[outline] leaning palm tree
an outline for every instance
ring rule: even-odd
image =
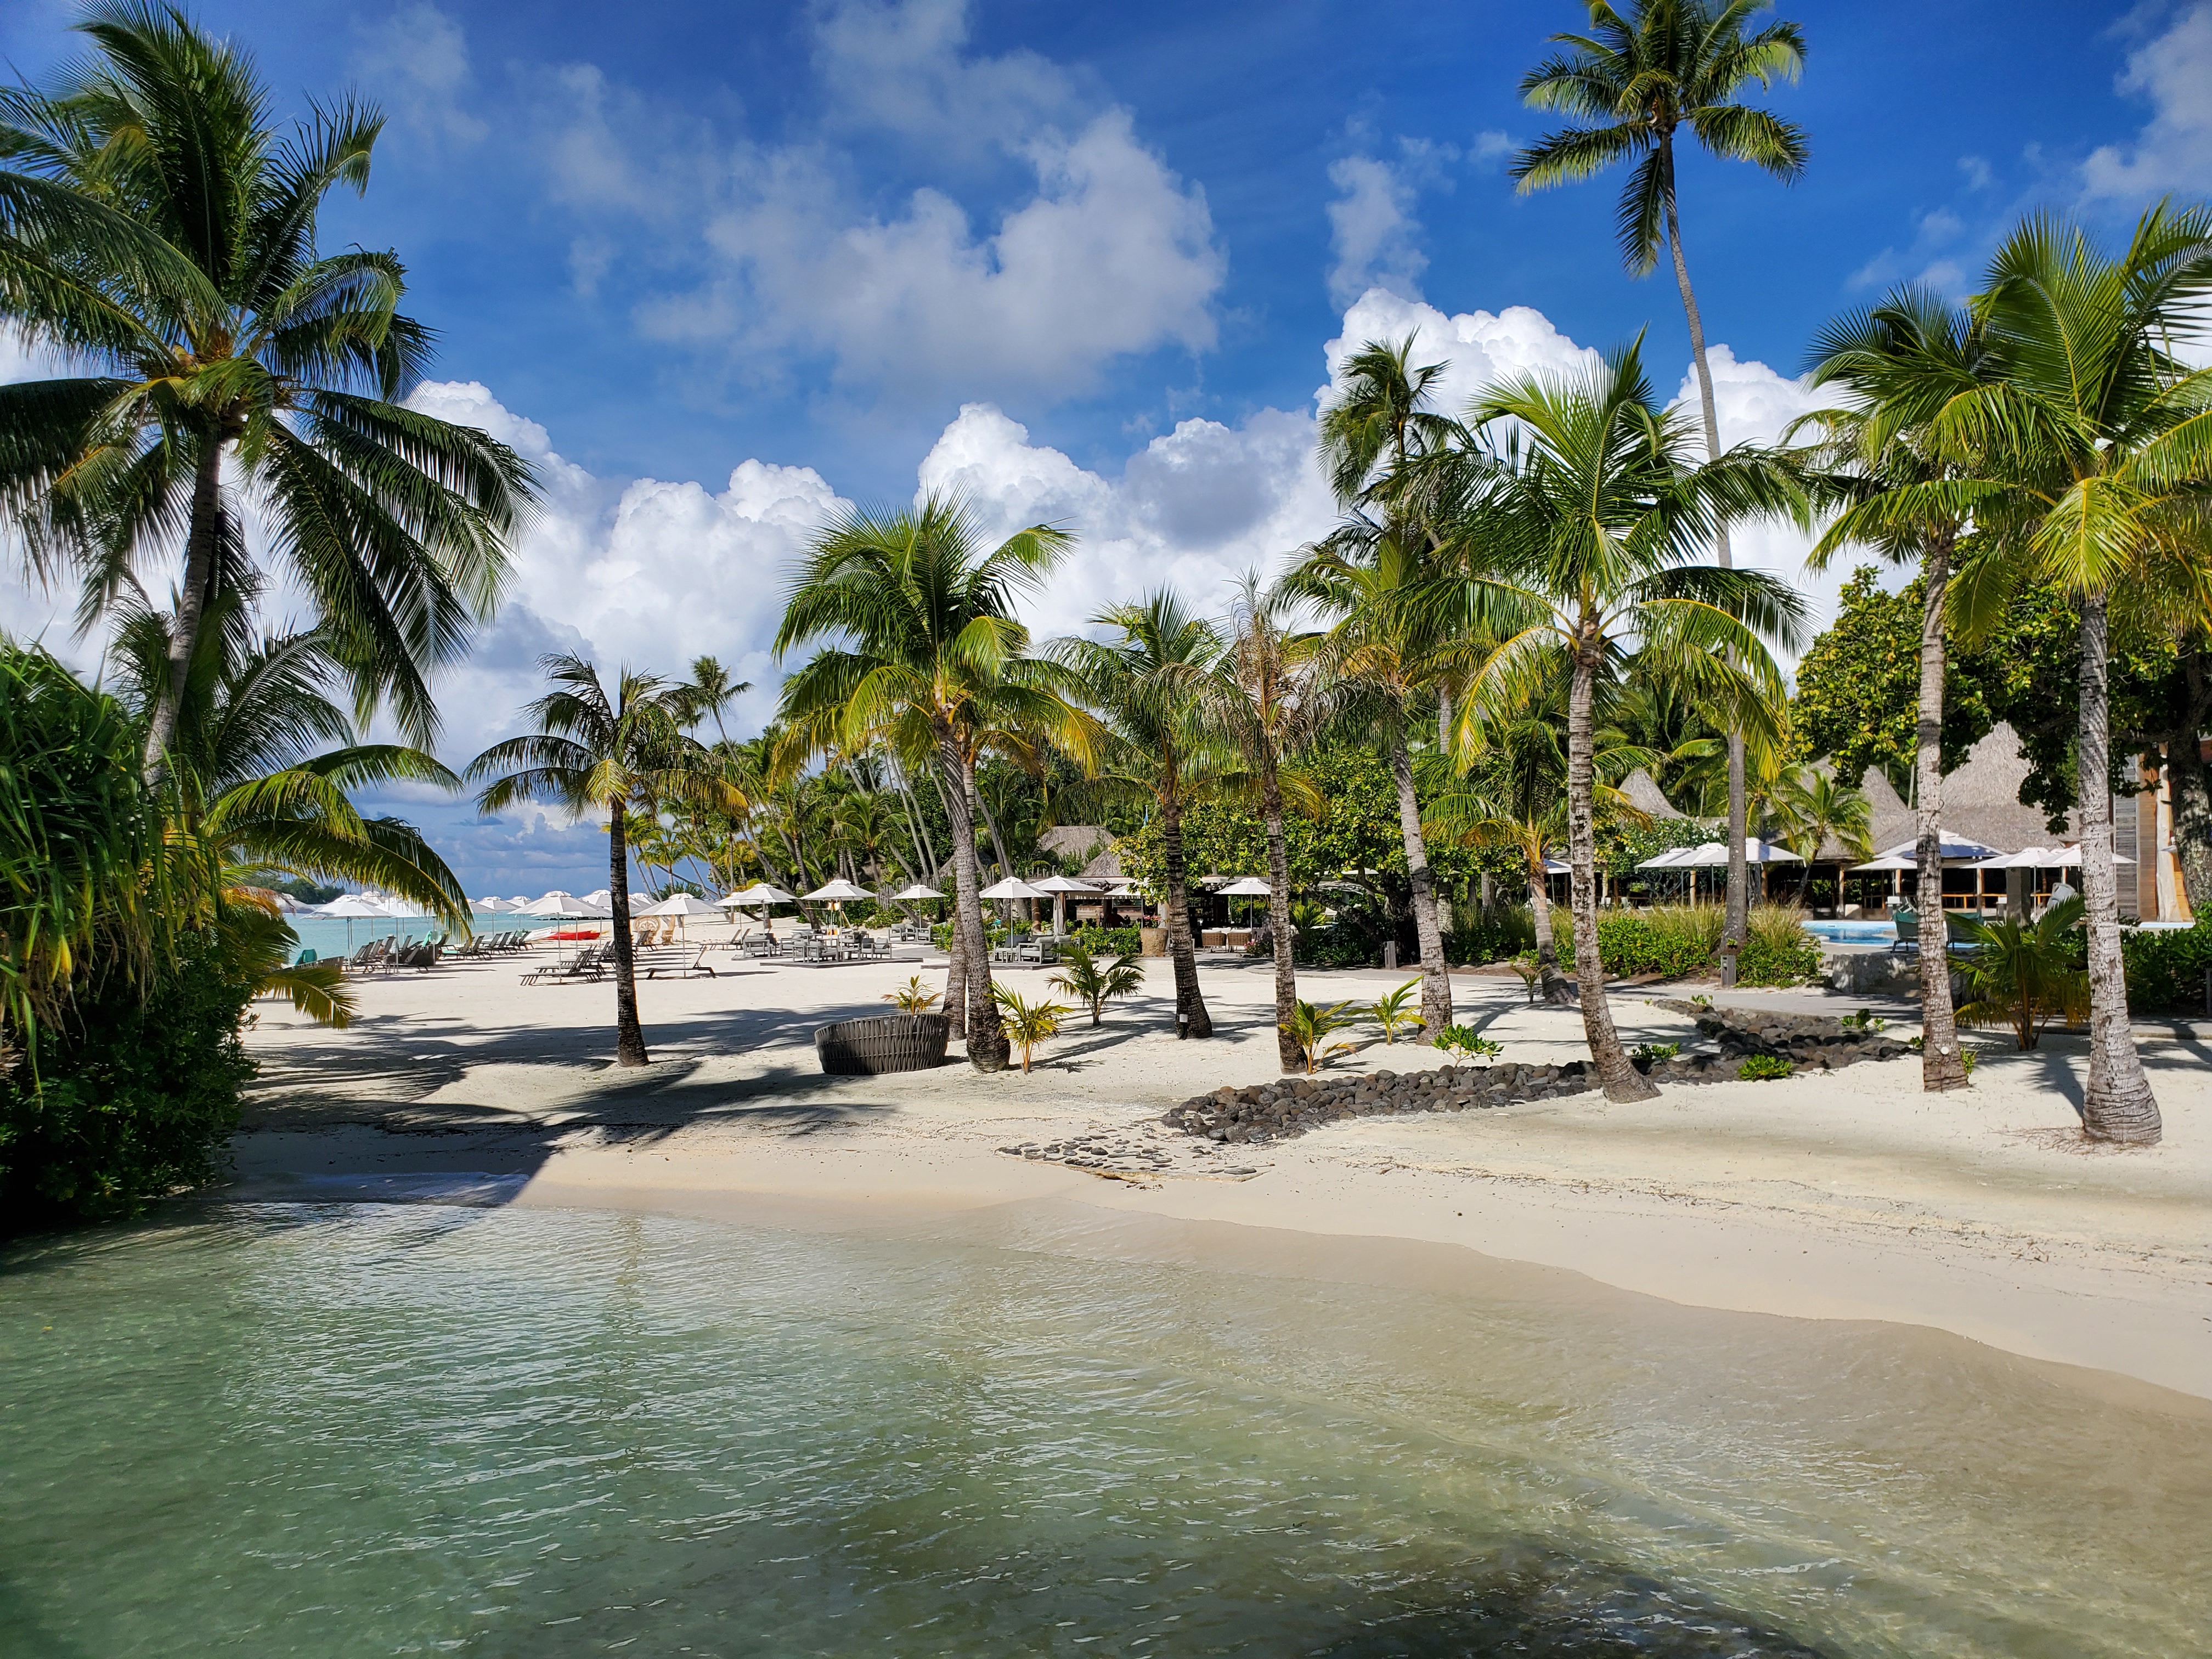
[[[1310,793],[1301,780],[1285,773],[1289,758],[1313,740],[1333,716],[1336,699],[1317,635],[1296,627],[1296,598],[1285,586],[1263,586],[1257,571],[1248,571],[1236,585],[1210,700],[1213,715],[1253,772],[1267,846],[1270,930],[1272,935],[1279,1066],[1285,1074],[1303,1071],[1306,1057],[1287,1028],[1296,1011],[1297,994],[1285,825],[1285,785],[1303,799]]]
[[[1094,625],[1112,631],[1105,641],[1071,637],[1052,642],[1049,655],[1069,672],[1082,699],[1111,736],[1100,769],[1102,786],[1149,798],[1159,813],[1163,860],[1161,902],[1176,986],[1178,1035],[1209,1038],[1213,1031],[1196,975],[1182,819],[1193,799],[1218,781],[1230,759],[1209,720],[1208,694],[1224,657],[1224,641],[1212,624],[1192,612],[1173,590],[1159,588],[1136,603],[1112,607],[1091,618]]]
[[[909,510],[850,509],[818,531],[790,591],[774,647],[778,653],[829,639],[784,684],[782,712],[816,752],[888,750],[906,770],[933,769],[942,787],[955,869],[954,947],[945,1006],[978,1070],[1003,1070],[1009,1054],[992,987],[976,860],[975,767],[991,733],[1020,722],[1061,732],[1079,753],[1087,746],[1085,732],[1029,652],[1029,632],[1012,612],[1073,544],[1066,530],[1038,524],[987,550],[972,513],[957,499],[931,495]]]
[[[101,0],[79,23],[94,53],[49,85],[0,91],[0,316],[34,344],[94,372],[0,387],[0,509],[12,517],[41,580],[78,575],[83,627],[120,600],[149,562],[180,553],[166,676],[155,690],[141,769],[157,781],[178,729],[179,707],[210,603],[252,574],[237,498],[241,485],[264,522],[274,561],[310,599],[362,714],[388,704],[408,737],[426,747],[436,725],[430,671],[465,653],[474,626],[491,613],[507,575],[507,543],[535,489],[527,464],[485,434],[410,410],[399,401],[428,360],[430,333],[399,311],[405,270],[392,252],[318,252],[315,233],[322,200],[337,185],[365,189],[381,116],[349,98],[282,135],[249,55],[206,35],[180,10],[138,0]]]
[[[1797,422],[1822,434],[1826,477],[1847,504],[1808,556],[1808,568],[1822,570],[1845,547],[1871,548],[1892,563],[1917,566],[1923,583],[1914,788],[1919,891],[1941,892],[1943,697],[1952,580],[1980,506],[1991,501],[1998,486],[1978,477],[1979,461],[1943,453],[1932,426],[1953,401],[1984,383],[1994,371],[1984,334],[1971,316],[1927,289],[1906,288],[1889,295],[1879,305],[1831,323],[1815,339],[1810,373],[1815,386],[1837,389],[1844,402]],[[1923,975],[1923,1088],[1932,1092],[1962,1088],[1967,1081],[1947,974]],[[1946,961],[1949,945],[1942,906],[1923,903],[1919,911],[1921,961]]]
[[[1462,577],[1471,598],[1440,590],[1440,599],[1458,610],[1477,603],[1516,623],[1469,682],[1473,719],[1507,716],[1551,677],[1566,677],[1566,800],[1577,977],[1586,1036],[1608,1097],[1636,1100],[1656,1092],[1630,1063],[1612,1023],[1599,962],[1593,814],[1597,797],[1598,714],[1601,694],[1637,669],[1647,679],[1669,679],[1736,728],[1773,729],[1784,694],[1765,639],[1792,643],[1803,604],[1796,592],[1763,574],[1687,563],[1727,519],[1783,511],[1802,516],[1802,495],[1791,470],[1771,457],[1741,448],[1700,466],[1692,464],[1687,422],[1659,405],[1633,343],[1586,375],[1556,379],[1530,377],[1490,387],[1469,412],[1497,462],[1492,483],[1471,506],[1462,532],[1513,555],[1513,575]]]
[[[1620,9],[1604,0],[1588,0],[1591,33],[1554,34],[1553,43],[1568,48],[1528,71],[1520,88],[1530,106],[1565,115],[1577,124],[1545,136],[1516,158],[1509,171],[1522,192],[1587,179],[1622,161],[1638,161],[1616,210],[1618,240],[1626,265],[1638,278],[1652,271],[1662,239],[1668,247],[1686,319],[1708,459],[1723,453],[1705,333],[1683,250],[1678,210],[1674,143],[1681,129],[1716,157],[1751,162],[1785,182],[1793,182],[1806,167],[1808,144],[1802,129],[1738,100],[1747,87],[1798,77],[1805,46],[1797,25],[1778,21],[1747,33],[1747,26],[1771,0],[1631,0]],[[1741,734],[1730,734],[1727,936],[1740,945],[1746,935],[1748,899]],[[1724,569],[1733,562],[1725,525],[1715,532],[1716,562]]]
[[[2129,1016],[2112,856],[2108,631],[2115,600],[2142,608],[2173,629],[2201,624],[2212,609],[2212,562],[2204,557],[2207,516],[2212,516],[2212,368],[2192,367],[2176,348],[2203,341],[2212,292],[2212,208],[2177,211],[2163,204],[2144,213],[2121,252],[2106,252],[2081,228],[2044,215],[2026,221],[1994,255],[1974,309],[1995,366],[1988,383],[1964,389],[1934,418],[1935,441],[2005,491],[1979,506],[1976,519],[1994,552],[1970,577],[1966,611],[1978,625],[2013,581],[2033,577],[2057,583],[2081,606],[2078,759],[2092,1056],[2081,1113],[2088,1136],[2125,1144],[2154,1144],[2163,1133],[2158,1106],[2136,1049]]]
[[[689,707],[685,686],[624,669],[611,696],[592,664],[572,655],[555,653],[539,663],[555,688],[523,711],[537,729],[494,745],[472,761],[465,775],[485,784],[477,800],[480,811],[489,814],[530,799],[564,806],[574,818],[605,812],[610,840],[610,891],[616,971],[618,1066],[641,1066],[649,1063],[637,1009],[629,904],[628,823],[633,813],[651,818],[664,800],[708,805],[728,804],[708,753],[684,730]]]

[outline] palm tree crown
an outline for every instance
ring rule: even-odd
[[[1624,160],[1638,161],[1617,212],[1618,238],[1625,264],[1638,276],[1653,270],[1674,194],[1674,139],[1685,125],[1702,147],[1717,157],[1750,162],[1788,183],[1802,174],[1809,150],[1802,129],[1738,100],[1744,87],[1797,78],[1802,69],[1805,43],[1796,24],[1778,21],[1747,34],[1744,26],[1771,0],[1731,0],[1717,9],[1703,0],[1644,0],[1620,10],[1605,0],[1589,0],[1590,33],[1554,34],[1553,42],[1569,48],[1528,70],[1519,88],[1529,105],[1565,115],[1578,123],[1547,135],[1514,160],[1509,173],[1522,192],[1589,178]]]
[[[417,743],[435,729],[428,671],[459,656],[497,600],[506,574],[505,544],[535,488],[528,465],[488,435],[411,410],[398,401],[428,360],[429,331],[399,312],[405,270],[390,251],[319,254],[314,241],[321,200],[338,185],[364,189],[381,117],[347,99],[281,136],[249,56],[202,33],[182,11],[137,0],[104,0],[79,24],[95,52],[49,87],[0,92],[0,310],[36,344],[99,372],[0,387],[0,503],[16,520],[43,580],[73,567],[82,574],[81,621],[88,625],[120,594],[150,554],[184,544],[171,657],[147,735],[147,772],[158,776],[206,606],[250,575],[239,506],[223,477],[228,458],[265,523],[269,549],[316,605],[330,650],[347,667],[362,713],[386,702]]]

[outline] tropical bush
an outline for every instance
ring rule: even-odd
[[[1533,916],[1528,905],[1493,905],[1486,910],[1469,906],[1457,911],[1456,925],[1444,933],[1446,959],[1455,963],[1488,963],[1507,959],[1535,948],[1535,934]]]
[[[1109,1000],[1134,994],[1144,988],[1145,975],[1138,951],[1133,948],[1102,963],[1080,937],[1068,941],[1066,963],[1048,981],[1054,988],[1067,994],[1090,1010],[1093,1028],[1102,1024],[1103,1006]]]
[[[83,988],[64,1018],[40,1026],[32,1048],[0,1081],[0,1231],[13,1231],[131,1218],[168,1191],[204,1182],[215,1172],[219,1151],[237,1121],[239,1091],[254,1073],[237,1034],[252,987],[211,929],[186,933],[138,980],[110,970]]]
[[[1743,1080],[1772,1080],[1788,1078],[1794,1071],[1793,1062],[1778,1055],[1755,1055],[1744,1060],[1738,1067],[1737,1077]]]
[[[1387,1046],[1395,1044],[1396,1034],[1401,1029],[1418,1029],[1426,1023],[1410,1004],[1421,982],[1418,977],[1408,981],[1379,999],[1365,1011],[1366,1017],[1382,1027]]]
[[[930,1012],[940,1000],[939,994],[927,988],[919,974],[911,976],[906,984],[884,994],[882,1000],[893,1003],[902,1013],[918,1016]]]
[[[2075,938],[2085,907],[2078,896],[2049,908],[2042,917],[2032,922],[2013,915],[1995,922],[1969,921],[1960,928],[1960,941],[1977,948],[1953,955],[1950,965],[1966,979],[1967,998],[1954,1012],[1958,1024],[1971,1026],[2010,1025],[2021,1049],[2036,1048],[2043,1029],[2056,1017],[2076,1024],[2087,1012],[2088,981],[2080,961],[2081,948]]]
[[[1755,905],[1749,913],[1748,937],[1738,963],[1738,983],[1748,986],[1786,986],[1803,983],[1819,977],[1823,964],[1820,941],[1802,929],[1804,912],[1793,905]]]
[[[2212,969],[2212,919],[2201,919],[2189,929],[2149,931],[2130,930],[2122,935],[2129,1006],[2137,1012],[2200,1012],[2205,1006],[2206,973]]]
[[[1001,1015],[1006,1038],[1019,1051],[1023,1073],[1030,1073],[1034,1048],[1059,1033],[1062,1020],[1073,1011],[1070,1006],[1039,999],[1034,1002],[1025,1000],[1002,981],[992,982],[993,998]]]
[[[1434,1046],[1447,1052],[1467,1057],[1493,1058],[1502,1054],[1502,1043],[1482,1035],[1474,1028],[1464,1024],[1455,1024],[1447,1028],[1432,1040]]]
[[[1311,1075],[1317,1066],[1339,1054],[1350,1052],[1354,1044],[1328,1041],[1334,1032],[1355,1023],[1360,1018],[1349,1000],[1325,1006],[1298,1000],[1291,1018],[1282,1024],[1304,1057],[1306,1074]]]
[[[1141,931],[1136,926],[1108,928],[1097,926],[1085,926],[1075,930],[1071,937],[1093,956],[1115,957],[1141,955]]]

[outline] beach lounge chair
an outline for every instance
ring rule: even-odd
[[[715,976],[715,969],[706,963],[705,957],[711,946],[702,943],[686,960],[680,951],[673,957],[659,961],[646,969],[645,976],[648,978],[670,977]]]
[[[526,972],[520,982],[527,984],[571,983],[586,980],[596,981],[601,977],[604,952],[600,946],[586,945],[572,955],[550,966]]]

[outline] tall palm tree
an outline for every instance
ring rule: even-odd
[[[1970,315],[1924,289],[1895,290],[1875,307],[1840,318],[1816,336],[1809,372],[1814,385],[1840,391],[1845,402],[1804,418],[1824,435],[1826,473],[1846,506],[1808,555],[1808,568],[1823,570],[1845,546],[1871,548],[1893,564],[1917,566],[1923,581],[1914,784],[1919,892],[1942,892],[1942,730],[1948,623],[1954,575],[1979,507],[1997,493],[1978,464],[1944,452],[1932,428],[1952,402],[1985,383],[1995,370],[1984,333]],[[1967,1083],[1948,974],[1923,974],[1923,1087],[1930,1092],[1961,1088]],[[1948,959],[1948,928],[1940,902],[1919,906],[1921,960],[1930,964]]]
[[[986,550],[972,513],[957,500],[932,494],[909,510],[848,510],[817,532],[790,592],[774,647],[780,656],[804,644],[831,639],[785,682],[782,712],[817,750],[860,753],[879,746],[910,769],[932,766],[942,785],[955,867],[955,947],[945,1006],[978,1070],[1003,1070],[1009,1054],[992,989],[975,851],[975,769],[993,727],[1017,716],[1067,732],[1079,751],[1086,741],[1039,663],[1028,656],[1029,632],[1012,612],[1073,544],[1068,532],[1039,524]]]
[[[726,800],[707,752],[684,730],[689,706],[685,686],[624,669],[611,695],[592,664],[570,654],[552,654],[539,662],[554,688],[523,711],[537,729],[493,745],[471,763],[466,777],[485,784],[477,800],[480,811],[489,814],[529,799],[559,805],[577,818],[604,811],[608,819],[611,925],[617,972],[617,1065],[639,1067],[649,1063],[637,1007],[629,906],[628,823],[634,813],[651,819],[665,799],[712,805]]]
[[[1678,210],[1675,143],[1682,128],[1711,155],[1753,163],[1786,183],[1794,181],[1806,167],[1809,148],[1802,129],[1739,100],[1747,87],[1796,79],[1803,66],[1804,40],[1796,24],[1778,21],[1747,33],[1747,26],[1771,0],[1631,0],[1620,9],[1604,0],[1588,0],[1591,33],[1552,37],[1565,48],[1525,75],[1520,88],[1530,106],[1563,114],[1577,124],[1548,134],[1516,156],[1509,171],[1522,192],[1584,179],[1632,157],[1638,161],[1619,203],[1615,222],[1624,263],[1638,278],[1650,274],[1662,239],[1668,247],[1688,326],[1708,459],[1722,453],[1705,332],[1682,246]],[[1740,944],[1745,936],[1748,901],[1742,738],[1733,733],[1729,761],[1728,937]],[[1724,525],[1716,531],[1716,560],[1723,569],[1733,563]]]
[[[2011,581],[2035,575],[2075,595],[2081,609],[2078,770],[2091,1001],[2091,1060],[2081,1115],[2089,1136],[2125,1144],[2154,1144],[2163,1132],[2157,1104],[2135,1048],[2128,1012],[2112,860],[2108,633],[2114,599],[2142,606],[2172,627],[2200,625],[2212,608],[2212,560],[2206,557],[2206,522],[2212,511],[2212,369],[2196,368],[2175,354],[2176,343],[2203,339],[2212,289],[2212,208],[2176,210],[2163,203],[2143,214],[2122,252],[2109,254],[2078,227],[2047,215],[2027,219],[1995,253],[1974,308],[1996,373],[1951,399],[1933,422],[1937,442],[1965,463],[1985,457],[1987,481],[2006,486],[1976,513],[1997,556],[1978,564],[1966,607],[1978,623]]]
[[[1832,840],[1844,854],[1846,865],[1872,857],[1871,805],[1863,793],[1840,779],[1831,768],[1801,765],[1786,769],[1773,792],[1771,809],[1778,839],[1804,860],[1796,902],[1806,904],[1820,848]]]
[[[1159,811],[1164,870],[1161,900],[1176,987],[1178,1035],[1209,1038],[1213,1030],[1196,975],[1182,824],[1183,811],[1226,770],[1226,756],[1206,716],[1225,647],[1218,632],[1170,589],[1162,588],[1133,603],[1109,608],[1090,620],[1112,634],[1103,641],[1077,637],[1057,640],[1048,647],[1052,659],[1067,670],[1085,704],[1097,714],[1112,740],[1101,750],[1101,780],[1150,797]]]
[[[1443,951],[1436,884],[1423,827],[1410,739],[1411,725],[1422,696],[1444,666],[1464,659],[1464,636],[1437,622],[1437,610],[1425,602],[1438,571],[1419,547],[1426,530],[1382,525],[1364,515],[1353,515],[1285,579],[1289,592],[1317,604],[1335,619],[1322,643],[1322,669],[1341,689],[1342,722],[1373,734],[1390,766],[1410,885],[1422,981],[1422,1018],[1432,1032],[1445,1030],[1454,1022],[1452,988]]]
[[[1273,946],[1279,1061],[1285,1074],[1304,1071],[1304,1054],[1288,1028],[1296,1013],[1297,994],[1285,813],[1285,765],[1330,720],[1336,701],[1326,674],[1319,636],[1295,626],[1296,597],[1284,585],[1264,586],[1256,570],[1246,572],[1236,584],[1212,696],[1214,715],[1253,771],[1267,843],[1270,927]]]
[[[692,723],[711,717],[715,724],[718,739],[728,740],[722,714],[731,703],[752,690],[751,682],[733,680],[726,668],[713,655],[700,655],[692,664],[689,690]]]
[[[535,489],[527,464],[485,434],[414,411],[398,402],[429,359],[430,332],[399,312],[405,270],[390,251],[319,254],[314,240],[322,199],[338,184],[365,189],[381,116],[349,98],[281,135],[250,56],[204,33],[180,10],[138,0],[100,0],[79,23],[94,54],[46,87],[0,92],[0,313],[33,342],[101,372],[0,387],[0,506],[14,518],[42,580],[79,571],[84,626],[117,600],[144,563],[182,546],[168,662],[146,730],[143,771],[159,778],[209,604],[252,572],[236,496],[241,484],[264,522],[270,553],[313,605],[362,714],[388,702],[406,735],[426,747],[437,724],[428,676],[465,653],[474,625],[490,615],[507,575],[507,542]]]
[[[1703,706],[1725,710],[1733,726],[1772,728],[1784,693],[1764,639],[1791,643],[1803,605],[1796,592],[1762,574],[1686,563],[1726,519],[1780,511],[1803,516],[1802,494],[1790,467],[1743,448],[1699,466],[1692,464],[1687,422],[1660,406],[1632,343],[1588,374],[1557,379],[1530,377],[1492,386],[1477,398],[1470,416],[1498,461],[1494,484],[1474,506],[1464,532],[1513,551],[1517,567],[1511,579],[1468,575],[1462,582],[1506,625],[1502,641],[1469,682],[1474,718],[1508,714],[1563,665],[1568,680],[1566,797],[1577,975],[1586,1036],[1608,1097],[1636,1100],[1656,1091],[1630,1064],[1610,1018],[1597,945],[1593,812],[1597,799],[1598,713],[1601,693],[1637,667],[1646,678],[1672,680]],[[1458,607],[1471,601],[1447,592],[1442,598]]]

